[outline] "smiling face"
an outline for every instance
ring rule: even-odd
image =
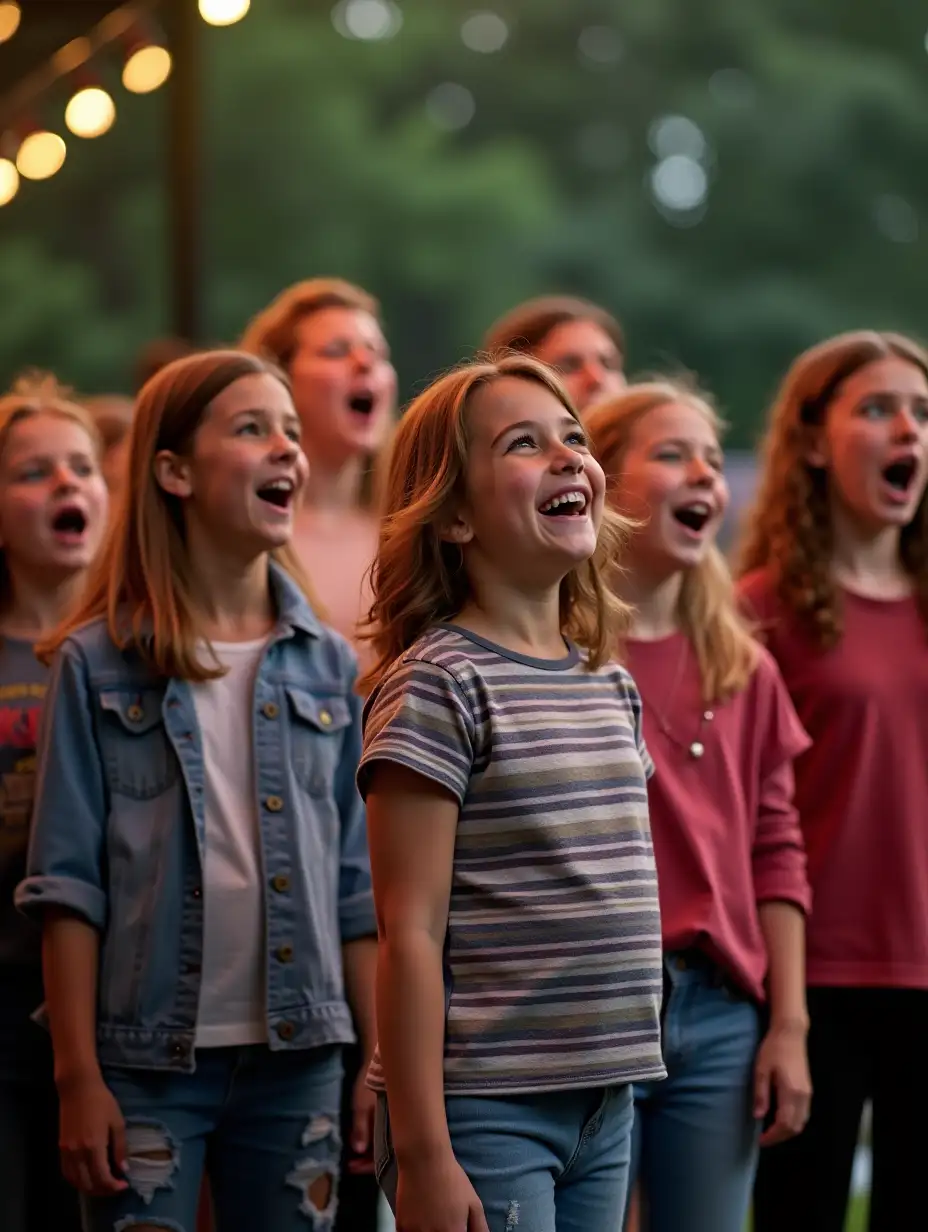
[[[44,575],[55,584],[88,567],[100,545],[107,514],[107,489],[99,468],[95,443],[79,422],[60,414],[41,412],[26,416],[10,425],[0,460],[0,543],[12,576],[18,571]]]
[[[591,455],[582,426],[557,397],[539,381],[507,375],[477,389],[467,409],[469,443],[464,502],[449,537],[462,545],[467,570],[485,569],[532,588],[557,585],[570,570],[593,555],[602,518],[605,484],[603,471]]]
[[[714,424],[706,410],[684,402],[662,404],[642,414],[632,427],[616,483],[623,513],[642,523],[629,544],[629,555],[636,568],[641,568],[654,580],[700,564],[714,542],[728,506],[729,492],[723,473],[723,455]]]
[[[554,327],[534,350],[535,357],[557,370],[576,408],[580,411],[620,392],[626,384],[623,368],[623,357],[615,342],[600,325],[589,319],[565,321]]]
[[[903,527],[913,519],[928,482],[928,380],[919,367],[895,356],[871,362],[851,375],[841,385],[827,409],[824,422],[808,459],[811,465],[822,467],[828,472],[832,500],[840,511],[850,516],[864,533],[877,533],[888,527]]]
[[[291,537],[296,509],[308,476],[308,463],[300,447],[300,423],[287,388],[276,378],[263,372],[240,377],[213,399],[195,433],[189,453],[180,455],[163,451],[156,460],[156,475],[163,489],[181,500],[191,552],[215,549],[227,556],[250,560],[264,552],[287,543]]]
[[[328,307],[305,317],[295,326],[295,347],[289,366],[295,405],[302,421],[305,446],[313,458],[337,468],[356,456],[376,453],[386,438],[395,406],[397,379],[378,320],[366,311],[345,307]]]

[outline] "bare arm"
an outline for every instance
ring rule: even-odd
[[[770,1008],[770,1027],[759,1052],[755,1073],[755,1116],[764,1117],[770,1109],[772,1091],[776,1092],[776,1119],[760,1140],[762,1145],[773,1145],[801,1132],[808,1118],[811,1100],[811,1089],[806,1050],[808,1023],[805,990],[805,916],[793,902],[770,901],[759,904],[759,917],[768,952],[768,993]]]
[[[451,1155],[451,1144],[445,1112],[443,1077],[445,1000],[442,967],[459,805],[448,791],[412,771],[391,763],[376,763],[367,797],[368,831],[379,937],[376,996],[380,1051],[388,1092],[393,1143],[398,1165]]]
[[[372,936],[346,942],[342,948],[343,964],[347,998],[357,1030],[363,1055],[368,1062],[371,1058],[376,1044],[375,977],[377,962],[377,939]]]

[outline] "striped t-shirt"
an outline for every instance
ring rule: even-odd
[[[358,786],[366,796],[372,762],[397,762],[448,789],[460,803],[444,959],[446,1018],[444,1075],[446,1093],[511,1094],[598,1087],[664,1077],[658,1028],[662,985],[661,935],[656,874],[648,817],[646,779],[654,769],[641,735],[641,702],[631,676],[616,663],[590,672],[576,646],[562,660],[539,660],[516,654],[453,625],[432,629],[394,664],[368,700]],[[376,1057],[369,1076],[370,1086],[384,1090],[383,1071]]]

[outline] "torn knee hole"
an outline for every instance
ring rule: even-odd
[[[323,1173],[307,1186],[306,1195],[311,1205],[321,1213],[325,1212],[331,1204],[335,1189],[334,1177],[328,1173]]]
[[[127,1157],[126,1178],[131,1188],[149,1205],[159,1189],[173,1189],[172,1177],[179,1163],[179,1149],[166,1126],[154,1121],[133,1121],[126,1124],[126,1143]],[[140,1224],[134,1226],[143,1228],[147,1225]]]

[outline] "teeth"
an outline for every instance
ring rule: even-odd
[[[293,488],[293,481],[286,478],[280,478],[261,486],[265,488],[284,491],[291,491]]]
[[[540,507],[539,512],[543,513],[553,509],[571,504],[578,504],[582,506],[586,505],[586,497],[582,492],[572,491],[555,497],[546,502]]]
[[[707,517],[710,516],[710,507],[704,502],[696,502],[680,507],[684,510],[690,511],[697,514],[703,515]]]

